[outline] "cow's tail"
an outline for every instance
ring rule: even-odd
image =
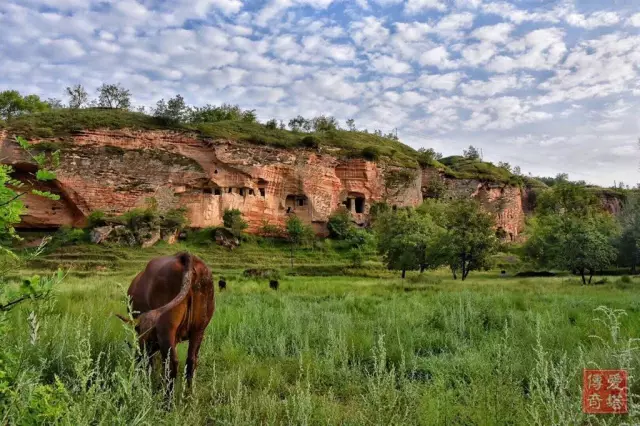
[[[138,319],[139,329],[141,333],[149,333],[155,326],[160,316],[169,311],[185,300],[191,289],[192,284],[193,266],[193,260],[192,255],[187,252],[183,252],[176,255],[183,267],[183,273],[181,287],[180,291],[177,296],[168,303],[160,307],[142,314]]]

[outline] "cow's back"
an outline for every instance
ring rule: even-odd
[[[174,256],[162,256],[151,260],[147,265],[146,268],[135,277],[128,291],[131,300],[133,311],[143,313],[160,307],[170,302],[179,293],[182,282],[183,271],[183,267],[179,260]]]

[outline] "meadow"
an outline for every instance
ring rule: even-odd
[[[631,394],[640,394],[640,385],[634,376],[640,360],[633,338],[640,335],[640,279],[611,277],[602,285],[582,286],[576,277],[532,278],[500,277],[500,271],[472,272],[466,282],[452,280],[446,270],[419,274],[413,271],[404,281],[372,259],[356,270],[348,266],[339,252],[326,246],[297,251],[294,268],[289,267],[288,250],[277,246],[245,244],[232,253],[217,247],[160,246],[145,250],[87,246],[64,247],[33,262],[21,274],[46,271],[61,266],[69,273],[48,301],[23,304],[3,317],[0,328],[3,335],[0,370],[0,424],[136,425],[140,424],[239,425],[270,424],[311,425],[518,425],[621,424],[638,422],[637,397],[632,397],[630,416],[587,416],[581,412],[581,376],[583,367],[629,368]],[[134,333],[112,314],[126,312],[126,290],[132,278],[151,257],[188,248],[208,262],[216,280],[224,275],[228,289],[216,292],[217,308],[200,351],[200,363],[191,395],[178,383],[172,409],[166,410],[158,387],[162,385],[159,371],[152,376],[135,364]],[[279,291],[270,290],[267,281],[243,276],[245,268],[279,268],[282,272]],[[182,369],[187,344],[180,345]]]

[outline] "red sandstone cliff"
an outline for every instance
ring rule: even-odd
[[[242,144],[224,140],[208,141],[191,134],[162,131],[101,130],[81,132],[63,140],[45,140],[60,144],[62,165],[57,172],[58,179],[47,189],[60,194],[63,198],[56,202],[35,197],[25,199],[26,210],[21,228],[53,228],[63,225],[80,225],[89,213],[97,209],[112,213],[120,213],[144,204],[148,198],[154,197],[161,208],[185,206],[192,227],[220,226],[224,209],[239,208],[254,231],[264,223],[283,224],[288,212],[293,212],[314,226],[319,233],[325,232],[328,215],[341,206],[348,206],[357,222],[365,223],[371,203],[382,201],[398,206],[415,206],[422,202],[425,190],[435,178],[441,180],[445,189],[444,197],[466,195],[478,198],[488,210],[495,212],[498,225],[508,238],[516,239],[524,225],[523,193],[518,187],[467,180],[445,179],[434,169],[426,169],[419,173],[408,171],[402,184],[391,188],[385,176],[393,172],[395,168],[360,159],[339,159],[329,153],[306,149],[285,150],[271,147]],[[14,165],[18,172],[33,167],[7,134],[0,131],[1,155],[5,163]]]

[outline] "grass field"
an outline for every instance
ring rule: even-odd
[[[8,374],[0,379],[0,395],[3,411],[0,424],[68,424],[72,425],[201,424],[488,425],[615,424],[638,422],[637,412],[629,416],[587,417],[581,413],[581,371],[583,367],[630,368],[632,393],[640,395],[640,385],[632,377],[640,358],[629,339],[640,335],[640,279],[627,283],[614,277],[605,285],[584,287],[573,277],[516,279],[499,277],[497,272],[472,273],[466,282],[453,281],[444,270],[402,280],[373,261],[358,270],[349,269],[338,252],[328,248],[298,251],[294,270],[288,267],[288,253],[281,247],[247,245],[232,253],[215,247],[194,249],[212,268],[216,279],[223,273],[229,289],[217,293],[217,309],[202,346],[194,391],[190,396],[178,384],[174,409],[166,411],[157,388],[160,374],[150,378],[134,364],[131,332],[111,314],[125,311],[125,293],[131,279],[153,255],[174,252],[185,247],[160,247],[142,251],[93,247],[68,247],[39,259],[30,269],[49,269],[61,265],[73,268],[50,302],[23,305],[6,316],[3,323],[3,368]],[[264,266],[281,268],[284,273],[278,293],[268,289],[268,282],[243,278],[243,269]],[[618,323],[613,309],[625,310]],[[180,347],[183,368],[186,343]]]

